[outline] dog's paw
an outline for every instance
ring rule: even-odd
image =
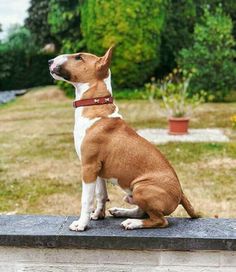
[[[109,211],[109,212],[112,216],[117,217],[123,217],[124,215],[123,209],[114,207],[107,210]]]
[[[85,230],[87,226],[82,222],[79,220],[75,221],[69,226],[69,228],[70,230],[75,231],[83,231]]]
[[[95,210],[95,211],[91,213],[90,218],[91,220],[95,220],[104,219],[105,217],[105,210]]]
[[[125,228],[127,230],[129,230],[141,228],[143,227],[142,220],[136,219],[128,219],[126,220],[121,223],[121,226]]]

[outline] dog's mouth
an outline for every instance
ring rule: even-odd
[[[52,70],[51,66],[49,69],[52,76],[56,79],[61,79],[70,80],[70,73],[61,66],[56,66],[55,68],[54,66]]]

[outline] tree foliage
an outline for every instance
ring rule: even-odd
[[[78,0],[63,0],[57,1],[59,0],[51,0],[49,6],[48,22],[50,26],[50,30],[58,45],[60,45],[60,51],[63,53],[67,53],[78,52],[83,46],[80,28],[80,6]]]
[[[168,3],[166,13],[166,22],[162,33],[161,42],[161,47],[160,51],[161,59],[160,64],[157,71],[158,76],[165,74],[171,71],[176,65],[176,58],[182,48],[186,48],[192,45],[193,41],[193,34],[194,26],[196,19],[196,6],[193,0],[169,0]]]
[[[51,34],[49,25],[48,24],[48,19],[49,5],[50,1],[46,0],[31,0],[30,2],[30,6],[28,10],[28,16],[25,21],[25,26],[29,29],[31,33],[33,38],[38,45],[42,47],[43,46],[48,43],[53,42],[54,40]]]
[[[82,31],[87,48],[90,52],[101,55],[112,45],[116,45],[112,66],[112,70],[114,82],[120,86],[131,87],[142,85],[151,75],[158,64],[160,59],[159,49],[160,47],[160,39],[165,17],[165,0],[160,0],[148,1],[144,0],[134,1],[124,1],[116,0],[112,1],[98,0],[85,1],[82,7]]]
[[[30,0],[29,16],[25,21],[25,28],[12,28],[9,33],[7,41],[0,41],[0,52],[1,56],[0,63],[1,72],[0,79],[5,78],[4,85],[10,78],[5,75],[15,74],[23,75],[23,71],[19,72],[21,68],[19,62],[25,62],[22,66],[27,72],[30,66],[37,68],[32,59],[35,57],[39,63],[38,67],[39,71],[35,73],[35,81],[42,82],[38,76],[43,68],[46,73],[47,83],[49,75],[47,67],[45,54],[39,50],[46,44],[53,42],[56,46],[57,52],[62,54],[87,51],[101,56],[111,45],[115,45],[112,67],[113,83],[120,88],[130,88],[142,86],[152,77],[163,77],[179,64],[188,69],[196,68],[197,72],[192,79],[190,84],[193,94],[203,89],[214,95],[217,100],[223,97],[233,88],[235,67],[234,61],[235,53],[235,45],[232,37],[236,38],[236,0],[225,1],[219,0],[155,0],[151,1],[141,0],[137,1],[119,0]],[[10,53],[6,61],[3,51]],[[65,83],[59,82],[60,85],[68,90]],[[40,65],[40,55],[45,67]],[[20,82],[20,78],[13,80]]]
[[[221,100],[229,93],[236,83],[235,74],[236,70],[236,66],[234,62],[235,54],[234,48],[235,44],[232,34],[232,29],[233,27],[231,18],[224,14],[221,7],[217,7],[215,12],[210,12],[209,8],[205,8],[203,16],[200,23],[196,24],[194,31],[194,42],[193,46],[187,49],[182,49],[180,55],[179,64],[186,69],[190,70],[190,69],[195,68],[197,72],[193,77],[191,84],[191,88],[195,93],[204,90],[211,94],[215,100]]]

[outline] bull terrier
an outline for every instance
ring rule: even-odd
[[[87,53],[80,53],[60,55],[49,61],[49,69],[53,78],[57,80],[63,80],[72,84],[75,88],[75,94],[76,100],[74,101],[75,113],[74,138],[75,148],[82,165],[82,205],[80,218],[72,223],[69,228],[74,231],[84,231],[89,223],[90,219],[97,220],[105,217],[105,205],[108,198],[106,182],[111,181],[121,187],[127,194],[126,201],[137,206],[131,209],[112,208],[108,211],[115,217],[128,217],[120,224],[127,230],[142,228],[166,227],[168,222],[165,216],[170,215],[180,203],[186,210],[190,217],[194,218],[198,217],[189,201],[182,191],[180,183],[174,169],[160,151],[153,145],[145,139],[139,136],[133,129],[129,127],[120,114],[117,105],[113,103],[110,66],[112,55],[112,48],[109,48],[105,55],[101,57]],[[97,206],[93,212],[93,205],[96,194]]]

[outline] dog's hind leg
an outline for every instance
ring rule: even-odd
[[[160,227],[164,227],[168,226],[168,222],[166,218],[160,213],[160,214],[149,212],[147,212],[150,217],[151,218],[140,220],[142,219],[128,219],[122,222],[121,225],[122,226],[127,230],[129,230],[141,228],[151,228]]]
[[[166,209],[166,205],[168,206],[170,211],[169,214],[173,211],[178,204],[170,205],[168,200],[168,196],[164,190],[156,186],[151,185],[147,187],[147,186],[141,184],[136,187],[134,187],[133,192],[133,197],[134,203],[138,205],[140,209],[144,211],[149,217],[149,218],[141,220],[142,219],[127,219],[120,224],[126,229],[149,228],[160,227],[164,227],[168,226],[168,221],[164,216],[164,212]],[[168,203],[164,203],[166,200]]]
[[[141,208],[137,207],[131,209],[119,208],[114,207],[109,209],[110,214],[114,216],[115,217],[123,217],[138,218],[142,218],[145,214],[145,213]]]

